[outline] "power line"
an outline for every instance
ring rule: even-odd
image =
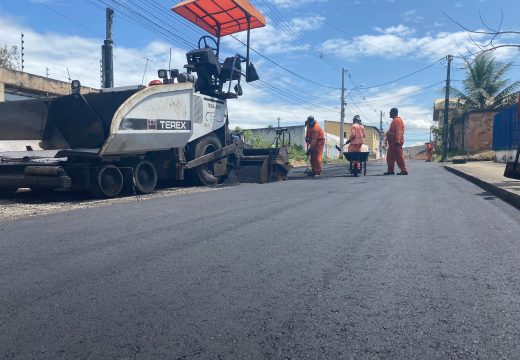
[[[339,88],[319,83],[300,75],[289,69],[280,64],[273,60],[262,54],[258,51],[251,47],[249,49],[264,59],[277,66],[281,68],[287,72],[301,79],[318,86],[330,89],[339,90],[341,90]],[[246,44],[235,36],[233,35],[229,35],[233,38],[239,42],[244,45],[246,45]]]
[[[37,3],[45,7],[49,10],[62,17],[68,20],[74,24],[98,36],[104,37],[103,36],[103,35],[87,27],[76,21],[64,14],[60,12],[48,5],[43,2],[39,2]]]
[[[387,85],[398,82],[404,79],[409,77],[426,70],[432,67],[443,60],[445,58],[442,58],[427,66],[408,74],[394,80],[379,84],[370,86],[365,86],[361,88],[365,90],[368,89],[375,88]]]

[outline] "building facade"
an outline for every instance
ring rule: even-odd
[[[379,129],[373,126],[364,125],[366,135],[365,140],[365,144],[370,148],[371,154],[371,158],[376,159],[380,159],[380,140],[382,140],[381,135]],[[339,143],[340,131],[340,123],[335,121],[331,121],[325,120],[325,126],[324,131],[329,134],[337,137]],[[351,130],[352,123],[344,123],[344,130],[347,135],[345,141],[347,140],[350,134]],[[339,152],[335,151],[338,153],[339,157]]]
[[[22,100],[49,97],[47,96],[68,95],[71,91],[71,87],[70,83],[56,80],[19,71],[0,67],[0,102]],[[99,92],[99,90],[87,87],[81,87],[81,93]]]

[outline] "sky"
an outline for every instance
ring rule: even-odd
[[[276,126],[279,118],[281,126],[302,125],[310,114],[319,121],[340,119],[340,99],[343,68],[346,99],[346,122],[359,113],[365,124],[379,126],[380,113],[383,112],[384,128],[389,126],[389,108],[397,107],[406,125],[405,146],[419,145],[429,140],[434,98],[444,98],[443,87],[447,76],[446,55],[455,55],[451,76],[454,86],[460,89],[465,75],[464,58],[469,58],[491,39],[485,34],[470,34],[461,27],[475,30],[496,29],[520,31],[520,0],[417,1],[405,0],[250,0],[266,17],[268,26],[251,31],[252,60],[262,80],[243,85],[244,95],[238,99],[229,101],[230,127],[252,128]],[[204,31],[181,18],[169,10],[178,0],[0,0],[0,45],[20,46],[20,34],[24,34],[24,71],[60,80],[79,79],[83,85],[99,88],[101,47],[105,38],[105,8],[110,5],[115,11],[113,28],[115,86],[146,84],[157,77],[157,70],[161,68],[182,68],[186,62],[185,53],[196,46]],[[492,52],[498,61],[514,63],[507,77],[512,81],[520,80],[520,52],[518,48],[506,47]],[[245,40],[245,33],[222,39],[222,56],[230,56],[237,52],[245,56],[245,49],[239,40]],[[494,44],[520,44],[520,35],[501,35],[494,39]]]

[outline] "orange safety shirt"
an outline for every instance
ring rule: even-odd
[[[364,126],[359,124],[353,124],[351,128],[351,134],[349,140],[350,140],[350,144],[359,145],[360,145],[364,144],[365,132]]]
[[[396,116],[397,117],[394,117],[391,123],[388,131],[386,135],[388,141],[392,143],[404,144],[404,135],[405,127],[404,123],[400,117]]]
[[[306,133],[306,137],[310,139],[310,143],[309,147],[310,149],[314,149],[315,148],[317,143],[319,142],[323,142],[325,141],[325,137],[324,132],[319,125],[316,121],[313,127],[308,126],[307,129]]]

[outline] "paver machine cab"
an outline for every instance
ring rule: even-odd
[[[0,153],[0,188],[10,191],[21,187],[82,190],[88,190],[98,197],[114,197],[129,188],[141,193],[148,193],[154,190],[158,181],[172,179],[188,179],[197,184],[211,185],[220,182],[236,164],[257,162],[263,183],[288,171],[288,156],[286,148],[258,150],[249,149],[238,139],[231,136],[228,130],[227,100],[242,96],[241,80],[244,76],[248,82],[260,79],[249,57],[249,42],[251,29],[265,26],[265,18],[246,0],[186,0],[171,9],[216,37],[204,36],[199,40],[198,48],[188,52],[184,73],[174,70],[159,70],[160,81],[153,82],[156,86],[138,87],[124,90],[104,89],[99,93],[81,94],[79,81],[72,81],[72,95],[13,102],[0,103],[0,143],[17,144],[32,151]],[[247,54],[228,57],[221,63],[219,59],[221,36],[247,30]]]

